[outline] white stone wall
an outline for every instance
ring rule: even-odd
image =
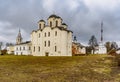
[[[81,52],[82,54],[86,54],[86,48],[84,46],[82,49],[81,47]]]
[[[7,49],[7,54],[14,54],[14,46],[8,46]]]
[[[14,54],[17,55],[31,55],[31,45],[29,44],[18,44],[20,45],[15,45],[14,50],[15,51]],[[20,48],[21,48],[21,49],[20,50]]]
[[[63,31],[62,31],[57,28],[53,29],[53,31],[50,27],[46,27],[42,32],[40,30],[36,32],[33,32],[31,36],[32,38],[32,54],[35,56],[40,56],[38,55],[43,56],[45,56],[45,53],[48,52],[49,54],[49,56],[70,56],[72,54],[71,49],[72,40],[71,38],[72,34],[71,32]],[[57,47],[57,51],[55,53],[55,46]],[[50,46],[48,46],[48,41],[50,41]],[[55,36],[55,32],[57,32],[57,36]],[[50,36],[48,36],[48,33],[50,33]],[[45,40],[46,42],[46,48],[45,45]],[[40,52],[38,48],[40,47]],[[34,50],[34,46],[35,48],[35,53]],[[46,32],[46,36],[45,38],[45,34]],[[39,36],[40,33],[40,38]]]
[[[102,44],[104,43],[99,43],[98,49],[95,51],[95,54],[107,54],[107,48]]]

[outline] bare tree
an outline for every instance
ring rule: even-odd
[[[1,50],[3,43],[4,42],[0,42],[0,50]]]
[[[108,52],[113,49],[116,50],[118,49],[118,44],[115,42],[106,42],[105,45],[107,49],[107,53]]]
[[[91,49],[92,51],[93,49],[93,55],[95,51],[95,50],[98,45],[96,37],[93,35],[92,35],[89,41],[89,43],[88,43]]]
[[[6,43],[6,47],[11,46],[15,45],[12,43]]]
[[[106,45],[107,51],[107,53],[112,55],[116,54],[116,52],[119,48],[118,49],[118,44],[115,42],[106,42],[105,47]]]
[[[107,54],[111,49],[111,42],[107,42],[106,41],[105,46],[107,49]]]
[[[117,50],[118,48],[118,44],[116,42],[112,42],[111,45],[111,49],[113,49]]]
[[[0,42],[0,55],[1,53],[3,42]]]

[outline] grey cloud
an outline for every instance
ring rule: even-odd
[[[55,12],[55,14],[56,14],[62,17],[64,22],[68,24],[69,28],[75,33],[72,35],[76,35],[79,42],[80,41],[81,43],[85,43],[87,44],[89,39],[91,35],[95,35],[97,38],[99,42],[100,39],[100,23],[103,19],[104,23],[104,40],[107,41],[109,40],[112,41],[114,40],[119,41],[119,36],[117,36],[116,35],[119,35],[120,17],[119,12],[120,14],[120,9],[116,9],[113,11],[112,12],[110,11],[99,9],[97,11],[97,7],[95,10],[90,9],[90,7],[89,6],[85,4],[85,2],[81,0],[77,0],[78,4],[78,6],[71,10],[69,4],[68,6],[69,2],[71,6],[71,0],[64,1],[62,0],[56,0],[58,1],[53,0],[51,1],[55,1],[51,8],[49,9],[50,6],[45,5],[45,1],[47,0],[10,0],[4,1],[6,0],[1,0],[0,3],[0,12],[1,12],[0,16],[0,20],[3,21],[7,21],[11,23],[12,25],[13,26],[5,27],[0,27],[0,28],[4,28],[2,29],[7,31],[5,33],[4,30],[0,36],[3,36],[8,39],[6,40],[13,39],[15,40],[11,42],[15,42],[15,41],[19,28],[21,28],[23,34],[24,40],[30,40],[30,34],[33,29],[37,29],[37,22],[41,19],[47,20],[47,17]],[[11,31],[10,33],[10,29],[14,29],[16,31]]]

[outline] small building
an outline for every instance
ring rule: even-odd
[[[15,54],[16,55],[31,55],[31,42],[29,41],[24,42],[19,44],[16,44],[15,47],[14,51],[16,52],[14,52]]]
[[[75,55],[81,55],[86,54],[86,48],[84,46],[77,42],[72,42],[72,53],[73,57]]]
[[[77,41],[77,40],[76,36],[74,36],[72,44],[72,53],[73,57],[75,55],[81,55],[86,54],[86,48],[78,42]]]
[[[72,42],[72,55],[79,54],[80,54],[80,43],[78,43]]]
[[[17,37],[16,40],[16,45],[14,47],[14,54],[17,55],[31,55],[31,41],[22,42],[22,38],[23,39],[21,34],[20,29]]]
[[[14,47],[16,46],[12,45],[10,46],[8,46],[7,49],[7,54],[14,54]]]
[[[99,47],[96,47],[95,55],[96,54],[107,54],[107,48],[102,44],[104,43],[100,43],[98,46]]]

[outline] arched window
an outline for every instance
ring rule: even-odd
[[[23,47],[23,50],[25,50],[25,47]]]
[[[18,50],[18,47],[15,49]]]
[[[44,44],[46,48],[46,40],[44,43]]]
[[[29,47],[29,50],[31,50],[31,47]]]
[[[44,26],[45,28],[45,23]]]
[[[56,21],[56,28],[58,25],[58,21]]]
[[[52,27],[52,22],[50,20],[50,27]]]
[[[57,36],[57,31],[55,31],[55,36]]]
[[[45,38],[46,36],[46,31],[45,33]]]
[[[41,28],[41,24],[39,24],[39,30]]]
[[[20,50],[21,52],[21,48],[20,46]]]
[[[50,36],[50,32],[48,32],[48,38]]]
[[[38,50],[40,53],[40,47],[39,45]]]
[[[34,48],[34,53],[35,51],[35,46]]]
[[[55,53],[57,50],[57,46],[55,46]]]
[[[40,37],[40,32],[39,34],[39,39]]]
[[[50,41],[48,41],[48,47],[50,47]]]

